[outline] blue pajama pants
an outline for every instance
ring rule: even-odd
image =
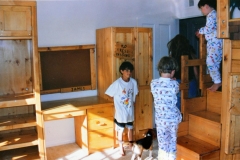
[[[176,146],[177,140],[177,136],[178,124],[180,123],[174,122],[163,122],[165,121],[158,123],[156,127],[157,130],[158,144],[159,149],[158,154],[158,160],[176,160],[176,153],[177,151]],[[164,124],[161,124],[162,123]]]
[[[220,39],[214,38],[216,39],[212,39],[208,40],[207,45],[207,56],[206,63],[209,71],[210,77],[211,75],[212,80],[215,84],[220,83],[221,83],[220,66],[220,64],[222,60],[222,39]]]

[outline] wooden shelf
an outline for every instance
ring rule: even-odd
[[[0,96],[0,109],[3,108],[10,107],[21,106],[28,105],[32,105],[36,103],[36,101],[34,97],[34,94],[30,93],[32,94],[22,94],[14,95]]]
[[[6,116],[0,117],[0,131],[15,129],[28,127],[32,127],[37,125],[36,123],[36,119],[35,115],[31,113],[32,114],[24,114],[16,115]]]
[[[30,146],[32,147],[28,147],[16,149],[11,150],[3,151],[0,152],[0,159],[7,160],[15,160],[19,159],[30,160],[35,160],[40,159],[39,155],[38,148],[37,146]]]
[[[30,129],[32,130],[22,130],[18,132],[6,133],[1,133],[0,136],[0,151],[14,149],[23,147],[27,147],[31,146],[38,145],[38,140],[37,133],[35,129]]]

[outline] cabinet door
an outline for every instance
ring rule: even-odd
[[[24,36],[31,36],[31,7],[15,6],[0,6],[0,36],[17,36],[15,37]]]
[[[32,93],[33,91],[33,87],[32,66],[31,45],[31,41],[29,40],[0,40],[0,96],[5,95],[12,95],[19,94]]]
[[[138,83],[139,94],[138,95],[136,99],[135,110],[135,124],[136,138],[142,138],[142,134],[141,136],[142,131],[147,129],[152,128],[153,120],[152,116],[153,118],[152,110],[153,112],[153,107],[152,102],[153,104],[152,96],[150,90],[150,85],[152,78],[152,29],[150,28],[135,28],[135,36],[137,37],[135,43],[136,48],[135,49],[135,76]]]

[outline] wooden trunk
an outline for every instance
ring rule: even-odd
[[[97,78],[98,96],[108,99],[110,98],[105,94],[106,89],[117,79],[122,75],[119,72],[119,68],[120,64],[124,61],[130,61],[134,65],[134,69],[132,77],[135,78],[138,84],[139,93],[137,96],[135,106],[135,119],[134,123],[135,139],[141,138],[142,131],[152,127],[152,113],[153,109],[152,102],[152,96],[150,90],[150,83],[152,79],[152,28],[120,27],[111,27],[107,28],[99,29],[96,32],[96,42],[97,64]]]

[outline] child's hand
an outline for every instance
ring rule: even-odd
[[[195,34],[199,39],[200,36],[199,31],[198,29],[195,33]]]

